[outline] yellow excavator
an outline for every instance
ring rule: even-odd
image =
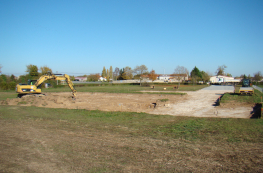
[[[60,74],[56,74],[48,73],[49,74],[42,75],[33,85],[33,80],[29,80],[28,83],[29,84],[17,84],[16,89],[17,94],[18,92],[18,97],[20,98],[25,95],[37,95],[41,94],[41,84],[46,80],[61,80],[66,81],[68,85],[72,91],[72,98],[75,99],[76,97],[76,90],[74,87],[74,85],[70,79],[69,75],[65,74],[64,75]]]

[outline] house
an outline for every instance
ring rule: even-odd
[[[188,75],[189,74],[171,74],[171,76],[170,80],[174,82],[178,82],[187,81],[189,80]]]
[[[159,80],[166,82],[168,82],[168,80],[172,77],[169,75],[160,75],[156,78]]]
[[[101,77],[97,80],[100,81],[107,81],[106,77]]]
[[[87,81],[87,77],[75,77],[75,81],[81,81],[82,82]]]
[[[187,81],[188,79],[188,75],[186,74],[171,74],[169,75],[160,75],[158,78],[158,80],[161,80],[165,82],[178,82]]]
[[[233,77],[218,75],[219,76],[214,76],[210,77],[210,80],[211,84],[215,84],[228,83],[238,83],[242,80],[240,79],[236,79]]]

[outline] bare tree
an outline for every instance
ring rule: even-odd
[[[144,65],[140,65],[142,66],[136,66],[133,71],[135,74],[136,72],[136,75],[140,77],[143,73],[147,73],[148,72],[148,68]]]
[[[113,73],[114,78],[116,81],[119,75],[120,69],[117,67],[116,67],[114,72]]]
[[[0,64],[0,73],[2,73],[1,69],[2,69],[3,66]]]
[[[189,73],[189,71],[183,66],[177,66],[175,70],[174,71],[174,76],[179,82],[179,84],[178,89],[180,85],[180,83],[183,79],[184,81],[185,79],[185,78]]]

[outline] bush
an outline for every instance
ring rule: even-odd
[[[0,89],[7,90],[8,90],[8,84],[6,82],[2,82],[0,86],[2,88]]]
[[[8,89],[13,90],[15,90],[16,86],[16,83],[15,82],[12,82],[8,83]]]

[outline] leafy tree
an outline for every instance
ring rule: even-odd
[[[254,73],[254,80],[257,82],[261,80],[262,79],[262,75],[260,71],[256,72],[258,73]]]
[[[219,66],[216,72],[216,75],[225,75],[225,69],[228,67],[225,65],[221,65],[223,66]]]
[[[98,73],[96,74],[91,74],[87,76],[87,80],[90,81],[98,81],[100,77],[100,74]]]
[[[38,67],[35,65],[29,64],[31,65],[27,65],[27,69],[26,72],[28,72],[30,76],[38,76],[39,75],[38,71]]]
[[[229,73],[227,73],[226,76],[231,77],[233,76]]]
[[[210,81],[210,77],[208,73],[203,71],[201,71],[202,79],[205,83],[206,82]]]
[[[124,80],[123,76],[124,72],[124,68],[119,71],[119,75],[117,79],[120,80]]]
[[[147,75],[149,75],[149,79],[153,80],[152,81],[156,80],[158,76],[155,72],[155,70],[153,70]]]
[[[7,76],[3,74],[1,76],[2,82],[7,82]]]
[[[133,75],[132,76],[133,70],[130,68],[132,67],[126,66],[124,69],[124,74],[123,72],[122,77],[125,81],[126,80],[132,79]]]
[[[110,66],[109,75],[109,79],[112,79],[113,81],[113,70],[112,66]]]
[[[13,90],[15,90],[16,86],[16,83],[13,81],[8,84],[8,89]]]
[[[18,80],[18,83],[27,83],[27,82],[30,77],[29,75],[21,75]]]
[[[109,70],[107,68],[106,77],[107,81],[109,82],[110,77]]]
[[[203,78],[202,77],[202,75],[199,69],[195,66],[193,70],[192,70],[190,74],[192,78],[195,77]]]
[[[15,83],[16,80],[14,75],[12,74],[10,77],[10,81],[14,81]]]
[[[7,82],[3,82],[0,84],[0,88],[4,90],[8,90],[8,83]]]
[[[52,70],[48,67],[46,66],[42,66],[44,67],[40,67],[41,75],[47,74],[48,72],[52,73]]]
[[[240,78],[247,79],[247,77],[245,74],[240,76],[242,77]]]
[[[196,82],[197,84],[197,81],[199,77],[195,75],[193,75],[192,77],[191,75],[193,86]]]
[[[70,80],[73,81],[75,80],[74,74],[73,76],[70,76]]]
[[[106,77],[106,69],[104,65],[102,72],[102,75],[101,75],[103,78]]]

